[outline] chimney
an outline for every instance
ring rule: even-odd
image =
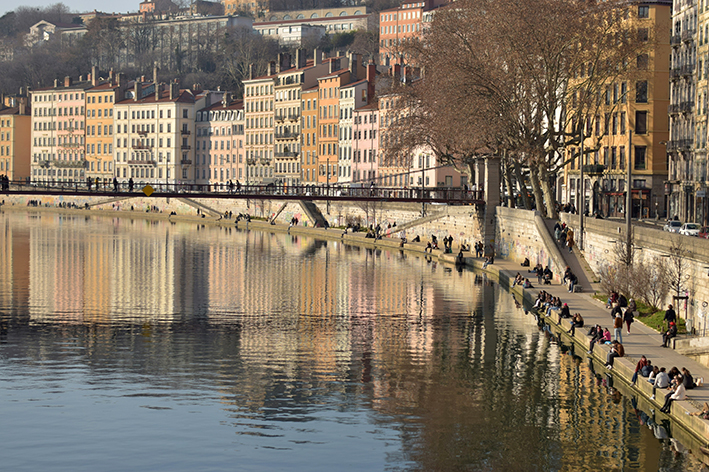
[[[276,73],[276,65],[275,61],[270,61],[268,67],[268,71],[267,75],[270,76],[275,75]]]
[[[19,101],[19,115],[26,115],[27,109],[26,111],[27,105],[27,101],[26,97],[20,97],[18,101]]]
[[[142,99],[142,84],[143,83],[136,81],[134,85],[134,101],[138,101]]]
[[[392,69],[392,75],[396,80],[400,80],[401,74],[401,65],[397,63],[398,64],[393,64]]]
[[[173,79],[175,80],[169,84],[170,89],[169,90],[169,96],[170,100],[173,100],[177,98],[179,94],[179,82],[177,82],[177,79]]]
[[[251,64],[250,62],[248,72],[248,76],[249,80],[253,80],[255,77],[255,66],[252,62]]]
[[[300,48],[296,50],[296,65],[295,63],[296,68],[301,69],[306,67],[307,61],[306,52],[304,49]]]
[[[277,73],[282,72],[291,68],[291,57],[290,53],[279,53],[278,56]]]
[[[156,82],[155,85],[155,101],[159,101],[161,97],[162,89],[162,84]]]
[[[329,65],[329,73],[331,74],[340,69],[340,57],[333,57],[335,58],[331,58]]]
[[[109,83],[112,85],[114,85],[114,73],[113,69],[110,69],[109,74]]]
[[[222,99],[222,104],[225,109],[231,102],[232,98],[232,96],[230,92],[225,92]]]
[[[58,86],[58,79],[55,79],[54,82],[54,88],[57,88]]]
[[[368,93],[367,91],[368,100],[372,100],[374,96],[375,92],[376,67],[376,65],[372,62],[370,62],[367,67],[367,69]]]
[[[91,85],[95,87],[98,83],[98,68],[97,66],[93,66],[92,68],[91,75]]]
[[[318,48],[315,48],[314,51],[314,65],[318,65],[322,64],[322,55]]]
[[[116,74],[116,86],[117,84],[120,88],[121,87],[125,85],[125,77],[124,73],[120,72]]]
[[[159,69],[157,65],[154,65],[153,70],[153,83],[157,85],[158,81],[158,73]]]
[[[350,53],[349,56],[350,82],[356,82],[358,79],[358,75],[357,73],[359,65],[359,55],[355,53]]]
[[[79,75],[78,79],[79,83],[83,82],[84,81],[84,77],[83,75]]]
[[[72,80],[70,76],[66,76],[64,79],[64,87],[70,87],[72,84]]]

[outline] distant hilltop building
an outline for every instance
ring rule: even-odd
[[[342,7],[327,9],[303,10],[272,12],[268,15],[268,20],[258,19],[253,23],[253,29],[261,35],[271,37],[278,37],[280,44],[302,44],[302,40],[311,35],[318,34],[322,31],[327,34],[359,30],[374,30],[376,18],[364,5],[355,7]]]
[[[31,47],[40,43],[45,42],[60,40],[63,45],[69,46],[73,44],[85,34],[87,30],[86,26],[82,24],[76,24],[52,23],[43,19],[30,27],[30,31],[25,37],[25,47]]]

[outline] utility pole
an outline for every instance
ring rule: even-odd
[[[632,264],[632,238],[631,233],[632,229],[631,224],[632,200],[631,178],[632,176],[631,170],[632,158],[632,130],[629,129],[629,146],[627,163],[626,194],[626,258],[627,258],[626,262],[627,266]]]
[[[582,137],[580,145],[580,197],[578,197],[578,204],[580,220],[578,239],[579,250],[583,252],[584,246],[584,228],[585,206],[585,190],[584,167],[585,158],[584,151],[584,147],[585,135],[583,130],[584,126],[582,124]]]

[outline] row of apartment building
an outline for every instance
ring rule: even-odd
[[[152,81],[144,77],[129,81],[121,74],[109,73],[107,80],[100,81],[96,67],[87,78],[56,80],[53,86],[29,91],[29,95],[9,98],[8,106],[0,111],[0,172],[15,180],[38,182],[83,182],[88,178],[108,182],[113,180],[173,185],[225,185],[230,181],[250,184],[319,185],[360,185],[450,187],[466,184],[465,178],[451,168],[437,166],[432,152],[423,148],[410,157],[411,164],[386,165],[381,143],[386,132],[395,96],[382,91],[375,97],[377,71],[374,64],[364,65],[358,55],[327,57],[316,50],[313,59],[307,59],[304,50],[299,50],[294,58],[282,53],[263,77],[252,74],[244,83],[244,100],[233,100],[229,92],[204,90],[198,85],[183,89],[175,82],[161,83],[155,67]],[[398,77],[400,69],[397,65],[392,72]]]

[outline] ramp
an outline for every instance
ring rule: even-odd
[[[196,202],[191,199],[181,197],[176,199],[177,200],[194,208],[202,211],[213,217],[221,217],[222,215],[220,212],[213,209],[202,204]]]
[[[278,210],[269,221],[272,223],[274,222],[286,207],[289,203],[287,200],[286,202],[282,204],[280,208]]]
[[[122,197],[115,197],[98,202],[87,205],[91,208],[94,207],[113,203],[126,200],[133,198],[136,198],[133,196],[126,196]]]
[[[303,210],[316,227],[328,228],[329,224],[318,208],[313,202],[312,200],[300,200],[300,205]]]
[[[578,278],[578,285],[582,288],[584,292],[593,293],[591,282],[594,278],[592,273],[588,265],[582,255],[578,247],[573,247],[573,252],[569,252],[567,247],[558,244],[554,236],[554,226],[558,220],[550,219],[544,219],[544,228],[547,232],[551,241],[549,244],[554,244],[558,250],[566,266],[569,266],[572,271]],[[577,229],[574,229],[574,239],[578,242]],[[562,272],[559,276],[564,277]],[[541,231],[542,227],[537,229]]]
[[[448,215],[448,211],[443,211],[427,216],[399,225],[395,228],[397,232],[404,231],[417,226],[439,219]]]

